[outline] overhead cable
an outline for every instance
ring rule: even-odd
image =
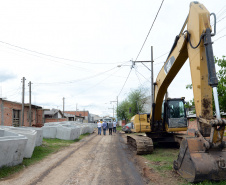
[[[108,64],[106,65],[111,64],[117,64],[115,63],[101,63],[89,62],[79,61],[71,59],[60,57],[51,55],[36,51],[32,50],[22,47],[11,44],[0,40],[0,43],[8,45],[12,47],[18,48],[22,50],[28,51],[34,53],[44,56],[53,58],[66,61],[74,62],[78,63],[93,64],[102,64],[100,65]],[[116,62],[119,63],[121,62]]]
[[[140,50],[137,56],[135,61],[137,61],[138,58],[144,46],[151,31],[157,17],[161,8],[164,1],[165,0],[162,0],[162,2],[159,8],[154,20],[151,26],[151,28],[150,28],[148,33],[146,37]]]
[[[131,68],[129,73],[123,86],[118,95],[119,96],[123,89],[129,77],[132,70],[132,68]]]

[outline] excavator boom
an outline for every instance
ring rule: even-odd
[[[186,114],[184,110],[178,105],[183,105],[183,101],[179,98],[175,99],[164,99],[167,89],[187,59],[189,59],[192,82],[198,130],[195,133],[195,137],[181,137],[180,144],[180,151],[177,159],[174,163],[174,169],[184,178],[191,182],[196,182],[206,180],[226,180],[226,145],[223,140],[226,121],[220,118],[219,106],[217,94],[217,89],[218,81],[216,75],[213,51],[211,37],[216,34],[216,18],[215,14],[210,14],[206,7],[196,1],[190,4],[189,14],[179,34],[176,39],[164,65],[160,71],[154,84],[154,101],[151,114],[142,114],[136,115],[130,120],[134,125],[133,131],[138,132],[145,132],[149,139],[146,143],[136,137],[128,136],[127,141],[139,149],[139,153],[142,153],[142,149],[146,146],[149,148],[149,152],[153,152],[153,144],[151,138],[155,141],[175,141],[176,137],[173,132],[183,131],[187,130],[186,119]],[[216,110],[216,118],[213,117],[212,94],[213,90]],[[215,20],[213,31],[210,23],[210,16],[213,15]],[[139,144],[135,142],[139,140]],[[148,152],[146,149],[144,153]]]

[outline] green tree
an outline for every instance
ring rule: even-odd
[[[217,88],[218,94],[219,104],[220,110],[221,112],[225,112],[226,114],[226,57],[224,56],[222,56],[222,59],[215,58],[215,62],[220,68],[220,69],[217,73],[218,80],[218,84]]]
[[[131,110],[130,114],[130,118],[136,114],[141,113],[145,112],[144,111],[144,104],[145,104],[147,100],[146,93],[146,89],[140,88],[135,90],[134,90],[130,92],[128,96],[128,100],[130,104]]]
[[[215,58],[215,62],[220,68],[220,69],[217,73],[218,80],[218,84],[217,89],[218,93],[219,107],[221,112],[226,112],[226,57],[224,56],[222,56],[222,59]],[[186,84],[186,89],[192,89],[192,84],[188,84],[187,86]],[[215,111],[214,97],[213,100],[213,110]],[[193,102],[191,103],[194,103],[194,99]],[[188,106],[189,108],[189,105]]]
[[[144,111],[144,104],[146,103],[147,99],[146,93],[147,89],[142,88],[138,88],[140,89],[133,90],[129,93],[128,97],[118,105],[117,114],[119,119],[128,121],[132,118],[131,117],[135,115],[136,114],[145,112]]]
[[[128,100],[125,100],[120,103],[119,104],[117,110],[117,115],[118,119],[125,120],[126,120],[126,122],[128,121],[129,117],[129,111],[130,105]]]

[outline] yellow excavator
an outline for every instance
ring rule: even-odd
[[[179,34],[176,38],[168,57],[157,77],[156,81],[153,85],[154,89],[154,101],[152,104],[152,110],[150,114],[138,114],[132,117],[132,131],[146,133],[146,136],[131,135],[127,136],[127,142],[136,148],[138,154],[147,154],[153,152],[153,142],[176,142],[180,143],[180,148],[177,160],[174,163],[174,169],[184,178],[190,182],[197,182],[205,180],[226,180],[226,145],[223,139],[225,129],[226,121],[220,117],[217,89],[218,81],[216,75],[211,37],[216,34],[216,17],[214,13],[210,14],[203,4],[195,1],[190,3],[190,7],[189,14]],[[184,97],[172,99],[164,97],[167,92],[168,87],[187,59],[189,59],[191,73],[197,123],[198,129],[193,136],[177,133],[181,131],[186,131],[188,127],[187,123],[186,112],[184,106]],[[213,91],[216,113],[216,117],[213,116],[212,97],[212,91]],[[210,24],[210,16],[214,16],[214,25],[213,30]],[[179,86],[174,89],[179,91]]]

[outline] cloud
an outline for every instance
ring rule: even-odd
[[[4,71],[0,71],[0,82],[5,82],[5,81],[17,78],[17,75],[14,74],[10,72]]]

